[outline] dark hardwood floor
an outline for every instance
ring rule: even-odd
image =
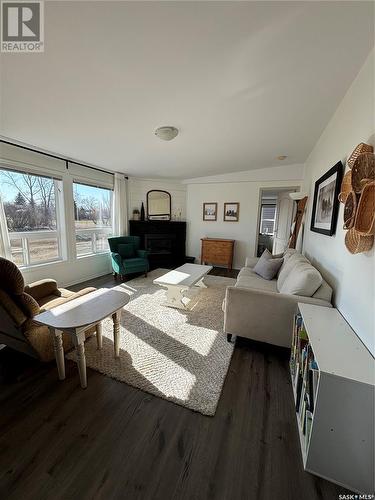
[[[216,414],[212,417],[207,417],[153,396],[88,369],[88,389],[81,390],[75,363],[67,362],[67,376],[64,382],[58,381],[55,364],[41,364],[6,348],[0,351],[0,431],[0,499],[54,499],[143,499],[189,499],[258,500],[289,499],[294,500],[337,499],[339,494],[347,491],[303,471],[288,369],[288,351],[257,343],[238,339]],[[114,285],[112,277],[106,276],[82,285],[108,286]]]

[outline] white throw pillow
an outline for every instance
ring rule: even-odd
[[[278,276],[277,283],[277,287],[280,292],[281,288],[287,277],[290,273],[296,264],[300,262],[305,262],[310,263],[302,254],[298,253],[293,253],[286,258],[286,260],[284,256],[284,263],[281,267]]]
[[[321,285],[323,281],[322,277],[318,270],[313,267],[309,262],[298,262],[289,273],[279,290],[280,293],[311,297],[318,289]]]

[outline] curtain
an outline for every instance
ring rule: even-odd
[[[0,256],[8,258],[10,257],[10,244],[7,226],[5,214],[2,200],[0,195]]]
[[[127,180],[123,174],[116,173],[114,177],[114,201],[113,205],[114,213],[114,232],[116,236],[122,236],[127,234],[128,230],[127,190]]]

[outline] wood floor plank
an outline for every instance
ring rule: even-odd
[[[335,500],[346,490],[303,471],[291,386],[288,371],[288,351],[238,339],[215,417],[207,417],[146,393],[88,369],[88,389],[81,390],[76,364],[67,362],[67,378],[64,382],[58,381],[55,364],[28,363],[25,357],[4,349],[0,352],[0,367],[11,359],[13,380],[0,376],[0,497],[9,500],[79,500],[91,499],[162,500],[207,500],[269,500],[275,498],[290,500]],[[113,286],[115,282],[111,276],[105,276],[80,286]],[[218,275],[225,272],[214,270]]]

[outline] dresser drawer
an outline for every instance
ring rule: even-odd
[[[217,249],[220,250],[230,251],[232,247],[232,243],[228,242],[214,242],[211,246]]]
[[[228,265],[230,260],[230,257],[228,256],[215,256],[217,257],[207,258],[207,262],[214,264],[219,264]]]
[[[233,256],[233,252],[234,240],[218,240],[202,239],[201,257],[201,261],[212,264],[227,265],[230,269],[232,266]]]
[[[228,260],[230,257],[230,253],[224,252],[217,252],[213,250],[209,249],[211,250],[207,250],[202,253],[202,258],[207,260],[211,260],[213,261],[216,259],[226,259],[228,262]]]

